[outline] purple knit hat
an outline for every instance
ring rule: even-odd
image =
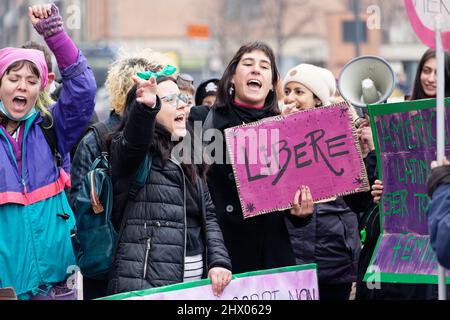
[[[41,90],[44,90],[47,85],[48,81],[48,71],[44,55],[41,51],[33,49],[25,49],[8,47],[6,48],[0,49],[0,80],[4,75],[9,66],[19,61],[25,60],[34,63],[39,71],[41,84]]]

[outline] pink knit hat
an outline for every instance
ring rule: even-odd
[[[0,79],[3,77],[8,67],[17,62],[23,60],[29,61],[35,64],[40,73],[41,87],[41,91],[47,86],[48,80],[48,71],[44,55],[41,51],[33,49],[27,49],[7,47],[7,48],[0,49]]]

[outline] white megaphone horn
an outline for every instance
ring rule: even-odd
[[[360,56],[350,61],[343,67],[338,80],[338,88],[342,97],[356,107],[361,108],[366,108],[368,104],[374,104],[386,102],[392,93],[395,87],[395,77],[393,69],[385,59],[375,56]]]

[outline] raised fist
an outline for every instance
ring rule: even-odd
[[[35,5],[28,8],[28,15],[31,22],[33,26],[39,34],[45,38],[50,37],[60,32],[64,29],[63,26],[63,21],[58,9],[55,4],[44,4],[42,5]]]

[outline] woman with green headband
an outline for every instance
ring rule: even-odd
[[[105,86],[108,93],[111,112],[109,117],[99,125],[103,126],[106,134],[102,139],[107,140],[107,134],[111,133],[119,126],[121,118],[125,111],[127,94],[130,92],[134,84],[131,77],[142,70],[150,70],[167,74],[171,72],[174,68],[168,65],[170,60],[160,52],[146,48],[135,52],[124,52],[122,56],[111,64],[109,68]],[[82,182],[89,171],[91,166],[95,159],[101,156],[102,152],[101,143],[104,141],[99,142],[93,129],[87,132],[78,145],[73,159],[71,171],[71,179],[72,183],[69,195],[69,198],[73,209],[78,205],[78,201],[82,201],[83,197],[81,191],[83,186]],[[108,282],[107,279],[91,278],[87,274],[83,274],[83,292],[85,301],[98,298],[105,296]],[[77,230],[81,232],[88,226],[78,223]],[[149,78],[150,71],[141,75]],[[82,213],[75,211],[76,218]]]
[[[231,263],[215,213],[215,209],[205,181],[207,167],[203,165],[194,165],[194,141],[187,137],[189,130],[186,126],[186,113],[187,99],[178,88],[175,79],[160,74],[146,73],[133,78],[137,86],[128,95],[123,120],[111,143],[112,172],[114,195],[113,222],[119,233],[117,250],[110,275],[108,293],[112,294],[145,289],[201,279],[208,277],[212,283],[212,293],[217,296],[221,294],[226,286],[231,280]],[[152,158],[151,171],[143,187],[138,190],[133,200],[124,201],[128,196],[131,184],[141,164],[147,156]],[[182,160],[175,156],[183,149]]]

